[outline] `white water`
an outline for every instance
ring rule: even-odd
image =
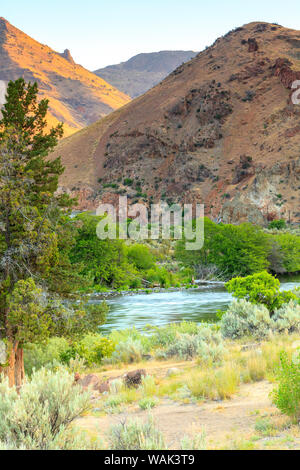
[[[198,322],[204,320],[215,319],[218,310],[225,310],[233,298],[224,288],[211,288],[207,287],[200,290],[185,290],[178,292],[168,292],[145,294],[136,294],[132,295],[118,296],[107,301],[110,307],[110,310],[106,324],[102,327],[102,331],[108,332],[114,329],[121,329],[130,328],[134,326],[139,329],[143,328],[147,325],[160,326],[166,324],[185,320]],[[290,282],[282,282],[281,287],[284,290],[292,290],[300,285],[300,279],[288,281]]]

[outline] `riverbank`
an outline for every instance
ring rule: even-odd
[[[175,292],[203,290],[205,288],[221,288],[225,286],[225,282],[221,281],[214,281],[196,280],[194,285],[175,287],[170,287],[166,288],[160,287],[146,288],[123,290],[110,290],[101,292],[97,292],[86,294],[87,297],[94,298],[99,298],[104,300],[108,298],[119,296],[125,296],[142,294],[161,293]]]

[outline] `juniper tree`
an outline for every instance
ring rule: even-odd
[[[26,342],[40,342],[55,334],[77,334],[81,331],[94,328],[99,319],[96,313],[92,317],[87,310],[65,308],[59,301],[51,296],[51,291],[57,290],[64,294],[71,289],[74,278],[69,260],[64,249],[64,237],[68,240],[69,229],[65,211],[75,202],[65,195],[57,195],[58,179],[64,170],[60,158],[52,159],[48,156],[63,135],[63,129],[61,124],[48,130],[46,119],[48,100],[38,101],[38,89],[37,84],[26,83],[22,78],[8,84],[6,99],[0,122],[0,334],[7,344],[8,363],[1,367],[8,375],[10,385],[20,385],[24,374],[23,347]]]

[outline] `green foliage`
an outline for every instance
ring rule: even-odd
[[[134,244],[128,248],[128,259],[130,263],[134,264],[137,269],[142,270],[146,270],[151,269],[154,265],[154,259],[148,247],[145,246],[140,244]]]
[[[243,299],[233,301],[229,308],[222,316],[220,324],[221,330],[224,337],[234,339],[250,336],[255,338],[262,339],[267,337],[273,333],[296,333],[300,332],[300,306],[297,302],[293,301],[283,305],[280,309],[276,310],[271,319],[267,306],[260,304],[254,304]]]
[[[74,433],[70,432],[68,427],[78,416],[89,408],[91,394],[74,385],[74,377],[63,369],[56,373],[42,369],[39,372],[34,372],[30,380],[23,385],[18,394],[15,388],[9,388],[6,380],[0,382],[0,441],[8,444],[14,448],[20,448],[34,450],[51,450],[65,448],[74,448]]]
[[[74,340],[86,333],[94,330],[101,325],[105,321],[108,308],[106,304],[93,305],[71,304],[65,305],[58,299],[54,299],[37,287],[33,279],[29,278],[27,279],[18,281],[15,285],[14,289],[8,298],[7,306],[8,306],[7,320],[10,326],[10,330],[14,338],[19,344],[24,345],[27,343],[42,343],[52,336],[63,336]]]
[[[280,292],[280,281],[274,277],[265,271],[265,272],[258,273],[243,278],[239,277],[233,279],[226,284],[228,292],[232,293],[235,298],[240,299],[244,299],[254,304],[260,304],[265,305],[272,314],[275,310],[291,300],[296,300],[296,295],[291,292]]]
[[[182,440],[181,441],[181,450],[186,450],[190,451],[195,450],[206,450],[206,434],[204,430],[203,430],[201,434],[197,434],[192,437],[184,436]]]
[[[280,230],[286,228],[286,223],[284,219],[278,219],[280,220],[275,220],[270,223],[269,225],[269,229],[275,229]]]
[[[38,370],[44,367],[48,368],[60,362],[61,356],[68,351],[69,347],[68,341],[64,338],[53,337],[45,344],[27,344],[24,352],[24,356],[25,370],[28,375],[31,375],[34,369]]]
[[[155,286],[157,285],[163,288],[168,288],[172,286],[177,286],[177,288],[180,284],[180,280],[179,277],[174,274],[166,269],[166,268],[161,267],[157,266],[154,268],[150,269],[144,273],[145,279],[149,282],[151,286]]]
[[[112,450],[126,450],[130,451],[139,450],[163,450],[166,448],[163,437],[159,430],[156,427],[154,423],[153,418],[149,417],[147,421],[143,423],[136,421],[131,421],[127,423],[124,421],[121,423],[111,427],[109,435],[109,448]]]
[[[277,332],[281,333],[286,332],[289,334],[296,333],[300,333],[300,304],[292,300],[288,303],[283,305],[280,309],[276,310],[272,318],[274,324],[274,328]]]
[[[49,298],[59,277],[62,290],[57,292],[65,294],[75,285],[70,282],[72,276],[66,250],[61,249],[65,245],[61,240],[62,233],[71,242],[72,235],[68,238],[67,234],[70,227],[66,222],[66,213],[75,202],[66,195],[57,195],[58,179],[64,170],[59,159],[49,159],[48,155],[57,144],[63,132],[61,124],[47,132],[47,123],[45,119],[48,108],[48,100],[37,101],[38,91],[37,84],[26,84],[23,79],[8,83],[6,101],[0,122],[0,251],[1,260],[0,271],[0,327],[10,346],[35,342],[42,342],[55,333],[58,324],[65,326],[70,323],[71,316],[64,316],[65,308],[60,314]]]
[[[157,405],[157,400],[153,398],[149,397],[143,397],[139,402],[139,406],[141,410],[149,410],[153,408]]]
[[[135,362],[139,362],[142,360],[142,356],[144,352],[142,344],[139,340],[135,340],[129,337],[127,340],[116,345],[115,351],[112,353],[111,360],[113,362],[119,362],[127,364]]]
[[[101,240],[97,237],[96,228],[102,217],[96,217],[86,213],[77,216],[78,232],[75,245],[72,249],[70,255],[72,263],[82,263],[83,267],[80,273],[91,280],[92,284],[107,285],[116,288],[129,286],[136,275],[133,267],[128,262],[126,254],[126,246],[122,240]]]
[[[94,333],[89,333],[82,338],[79,342],[74,345],[74,350],[81,358],[85,359],[86,363],[90,366],[94,364],[100,364],[103,358],[105,357],[107,358],[111,356],[114,350],[115,346],[113,342],[109,339],[105,337],[100,334]]]
[[[179,323],[174,323],[159,327],[153,327],[151,326],[147,327],[148,332],[150,336],[148,336],[151,347],[165,347],[171,345],[180,334],[197,335],[201,327],[194,322],[188,322],[184,321]]]
[[[260,228],[247,223],[242,224],[238,226],[234,225],[217,225],[207,218],[204,218],[204,226],[205,234],[203,249],[189,252],[185,250],[185,240],[181,240],[177,242],[175,253],[176,258],[185,266],[190,267],[196,270],[198,266],[216,265],[226,278],[228,278],[239,275],[243,276],[264,270],[270,265],[267,258],[270,248],[270,243],[268,237]]]
[[[13,292],[9,297],[8,306],[8,313],[7,318],[10,325],[14,332],[15,340],[23,344],[27,342],[41,342],[47,338],[48,338],[52,331],[53,321],[52,323],[51,313],[47,308],[47,302],[43,295],[42,290],[36,286],[33,279],[30,278],[26,280],[21,280],[16,283]]]
[[[274,241],[278,245],[280,254],[280,263],[282,268],[281,272],[285,273],[289,273],[298,272],[300,269],[300,237],[296,235],[289,233],[282,233],[272,237]]]
[[[197,334],[193,335],[187,334],[177,334],[173,342],[164,350],[160,350],[156,353],[158,357],[163,358],[178,357],[179,359],[188,360],[192,359],[197,356],[200,362],[205,363],[212,362],[210,363],[220,362],[222,359],[224,351],[221,334],[209,326],[204,326],[199,328]]]
[[[53,311],[59,317],[54,317],[55,323],[54,335],[65,337],[75,342],[87,333],[97,331],[97,328],[105,322],[108,309],[108,307],[105,301],[100,304],[75,304],[63,305],[60,303],[52,305],[51,307]]]
[[[299,421],[300,417],[300,352],[291,360],[289,359],[287,354],[283,352],[280,357],[281,361],[281,366],[278,375],[279,384],[277,389],[273,391],[273,401],[279,410],[291,417],[297,422]]]
[[[237,339],[246,336],[252,336],[259,339],[267,337],[270,333],[272,326],[272,321],[268,310],[265,305],[253,304],[244,299],[241,299],[237,301],[233,301],[229,308],[222,316],[220,324],[222,333],[225,338]]]

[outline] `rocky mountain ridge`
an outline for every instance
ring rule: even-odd
[[[75,132],[129,102],[130,98],[102,79],[75,63],[68,48],[61,54],[36,41],[9,23],[4,18],[0,18],[0,80],[7,84],[8,81],[22,77],[27,81],[35,81],[39,84],[40,97],[50,99],[50,112],[49,119],[51,125],[64,121],[65,135],[69,135]]]
[[[57,153],[62,155],[67,170],[61,181],[61,190],[67,190],[79,195],[80,209],[95,208],[100,201],[117,202],[119,194],[127,194],[131,204],[140,201],[149,204],[161,199],[171,202],[204,203],[207,216],[235,223],[247,220],[263,224],[270,220],[281,217],[296,222],[300,221],[299,201],[300,179],[300,106],[293,103],[292,97],[295,92],[292,88],[294,81],[299,79],[300,67],[300,32],[274,24],[255,22],[238,28],[221,38],[190,61],[180,66],[158,85],[123,108],[62,142]]]

